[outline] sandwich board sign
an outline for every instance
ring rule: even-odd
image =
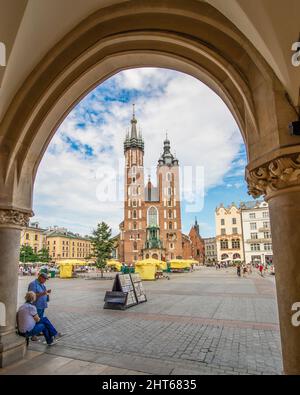
[[[123,310],[143,302],[147,301],[142,282],[138,274],[117,274],[114,281],[113,287],[111,291],[106,292],[105,299],[104,309],[116,309]]]

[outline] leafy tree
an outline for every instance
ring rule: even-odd
[[[51,261],[51,257],[50,257],[48,249],[45,248],[41,248],[43,249],[39,250],[37,256],[38,254],[38,261],[40,262],[49,263]]]
[[[112,232],[108,225],[104,222],[102,222],[97,225],[97,229],[93,231],[91,241],[93,248],[93,254],[96,259],[96,265],[101,271],[101,277],[103,277],[103,271],[106,266],[108,260],[111,256],[114,243],[110,236]]]
[[[38,257],[36,253],[35,254],[31,246],[22,245],[20,249],[20,261],[24,263],[33,262],[37,262],[39,258]]]

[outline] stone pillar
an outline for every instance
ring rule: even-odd
[[[275,268],[278,307],[280,324],[284,374],[300,374],[300,154],[290,154],[276,159],[252,171],[246,170],[246,176],[249,187],[249,192],[254,198],[264,194],[269,204],[273,249],[273,260]]]
[[[18,272],[21,228],[28,225],[30,214],[10,209],[0,209],[0,367],[4,367],[14,362],[23,358],[26,350],[25,343],[25,339],[16,335],[15,324],[16,326],[16,314],[18,290]]]

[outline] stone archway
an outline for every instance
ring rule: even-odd
[[[5,341],[3,337],[12,336],[14,331],[17,287],[17,275],[13,268],[17,268],[20,230],[32,214],[32,198],[35,175],[41,159],[53,135],[66,115],[82,97],[94,87],[117,72],[128,68],[150,66],[169,68],[187,73],[203,81],[221,97],[236,119],[245,142],[249,162],[246,173],[250,193],[254,196],[265,195],[269,202],[273,241],[285,373],[300,373],[300,342],[299,329],[291,325],[291,307],[300,297],[298,229],[300,221],[300,187],[299,183],[300,161],[300,138],[288,135],[287,124],[294,119],[294,110],[289,103],[284,88],[273,71],[252,45],[229,20],[208,4],[190,0],[178,2],[173,0],[141,2],[133,0],[123,5],[113,5],[93,14],[83,21],[55,45],[31,73],[15,96],[1,123],[0,146],[0,248],[3,253],[0,259],[0,298],[5,304],[7,311],[6,327],[0,327],[0,343],[7,345],[0,354],[1,367],[23,354],[24,346],[13,341]],[[284,241],[284,252],[280,247]]]

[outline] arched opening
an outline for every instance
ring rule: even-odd
[[[294,119],[294,113],[285,96],[284,88],[268,65],[246,38],[237,30],[235,26],[215,9],[207,4],[189,1],[179,5],[168,2],[169,8],[155,2],[153,6],[130,4],[127,8],[117,5],[95,14],[83,21],[52,49],[29,76],[16,95],[5,115],[1,124],[1,172],[0,187],[3,192],[0,199],[3,215],[1,221],[4,225],[0,232],[1,249],[8,251],[6,246],[18,245],[19,227],[26,224],[31,213],[33,185],[38,166],[52,137],[64,118],[81,98],[95,86],[120,70],[136,67],[149,66],[164,67],[184,72],[206,83],[222,98],[232,113],[239,127],[245,142],[249,163],[247,170],[249,189],[253,196],[265,195],[270,199],[271,219],[274,228],[279,230],[274,240],[276,263],[279,275],[277,285],[285,365],[286,372],[299,372],[299,344],[296,329],[291,327],[290,320],[291,305],[298,296],[299,285],[295,279],[297,242],[292,240],[286,259],[279,247],[285,228],[293,229],[297,228],[299,214],[293,216],[291,207],[297,207],[298,180],[295,170],[298,166],[299,140],[294,140],[285,133],[286,125]],[[15,302],[5,300],[9,318],[8,331],[14,327]],[[11,277],[4,268],[2,275],[10,281],[12,290],[16,292],[16,277]],[[290,220],[288,225],[274,215],[281,209]],[[293,187],[294,196],[279,195],[283,190]],[[4,255],[16,263],[17,254],[9,251]],[[281,169],[291,169],[289,178],[281,177]],[[284,264],[288,257],[290,262],[288,274]],[[284,294],[289,288],[289,298]]]

